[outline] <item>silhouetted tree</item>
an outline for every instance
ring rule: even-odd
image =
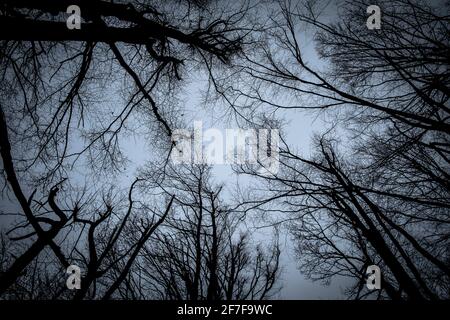
[[[138,217],[132,199],[133,184],[129,191],[128,208],[120,202],[128,199],[110,194],[110,176],[120,172],[127,165],[127,157],[121,148],[129,133],[139,133],[152,143],[155,157],[165,162],[172,149],[171,136],[173,128],[184,126],[176,96],[183,81],[189,77],[188,70],[204,67],[206,56],[211,64],[226,64],[241,51],[251,30],[246,21],[249,6],[245,4],[229,7],[215,1],[119,2],[97,1],[5,1],[0,1],[0,115],[2,179],[7,187],[3,189],[2,199],[9,197],[19,208],[14,222],[3,228],[14,244],[11,252],[5,252],[0,279],[0,293],[7,297],[58,298],[71,296],[64,289],[64,269],[75,261],[84,266],[82,289],[76,292],[75,298],[109,298],[123,283],[142,248],[169,213],[174,198],[159,198],[153,205],[147,204]],[[77,5],[81,8],[82,29],[69,30],[66,25],[68,5]],[[35,281],[28,281],[32,268],[37,280],[49,284],[48,292],[42,296],[36,292]],[[79,183],[81,166],[85,169],[85,183]],[[164,206],[161,215],[157,212],[161,202]],[[139,228],[133,229],[138,221]]]
[[[449,18],[436,8],[419,1],[378,1],[382,14],[381,30],[368,30],[366,26],[366,8],[370,3],[359,1],[343,2],[338,19],[330,23],[317,14],[323,2],[308,2],[304,5],[287,1],[280,4],[280,19],[274,19],[274,28],[260,48],[230,68],[230,74],[242,70],[231,85],[227,74],[209,73],[219,98],[230,106],[232,112],[249,126],[261,125],[259,113],[281,115],[288,110],[319,110],[323,116],[332,117],[333,127],[316,138],[315,154],[309,157],[292,150],[285,140],[280,150],[280,172],[266,177],[248,166],[242,166],[237,170],[257,177],[266,182],[266,192],[248,194],[242,208],[258,208],[268,212],[278,211],[285,214],[280,220],[294,221],[291,229],[297,241],[301,270],[313,279],[328,281],[335,275],[348,276],[358,280],[350,292],[357,298],[372,294],[364,292],[365,270],[369,264],[379,264],[383,273],[383,293],[374,291],[380,297],[419,299],[448,298],[450,262],[448,248],[450,195],[448,185],[450,171],[449,158],[450,147],[449,96]],[[307,32],[313,31],[322,65],[315,65],[305,60],[302,31]],[[272,207],[277,201],[281,207]]]
[[[249,232],[242,229],[241,216],[230,208],[221,198],[222,186],[217,186],[212,183],[211,168],[205,165],[180,165],[167,167],[164,173],[152,174],[154,182],[166,193],[175,194],[173,214],[167,219],[164,227],[157,232],[157,243],[152,242],[148,244],[140,262],[140,267],[135,273],[142,276],[135,283],[143,283],[156,298],[169,299],[208,300],[265,299],[277,292],[280,269],[279,264],[280,249],[277,240],[265,250],[261,244],[253,245]]]

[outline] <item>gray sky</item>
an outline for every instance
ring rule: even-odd
[[[277,297],[284,299],[343,299],[342,289],[348,279],[334,279],[330,285],[326,286],[318,282],[314,282],[307,279],[297,269],[298,259],[295,255],[292,240],[286,229],[281,229],[280,242],[282,246],[281,265],[283,269],[282,276],[282,289]],[[207,80],[200,75],[193,74],[190,83],[183,88],[184,93],[181,99],[183,107],[188,111],[184,113],[185,121],[192,125],[193,121],[203,121],[203,131],[212,128],[220,129],[225,137],[225,129],[236,129],[236,124],[224,122],[222,116],[216,111],[226,108],[219,105],[211,106],[202,105],[202,91],[206,88]],[[311,139],[314,132],[322,131],[327,125],[324,118],[305,111],[289,111],[283,110],[283,119],[287,121],[287,126],[283,130],[286,134],[288,143],[293,149],[297,149],[301,154],[306,155],[311,151]],[[310,65],[316,68],[324,68],[323,64],[319,61],[314,46],[312,30],[298,30],[298,36],[301,41],[305,59]],[[141,139],[132,139],[126,148],[130,158],[137,166],[147,161],[145,150],[151,154],[151,146],[146,145],[145,141],[138,141]],[[236,177],[229,165],[214,165],[215,182],[225,184],[227,192],[233,189],[236,182]],[[266,229],[250,230],[258,241],[271,237],[271,230]],[[322,14],[324,19],[330,20],[335,18],[336,8],[332,2]],[[240,183],[251,187],[252,181],[245,177],[239,177]],[[133,177],[132,171],[127,176]],[[286,97],[286,103],[290,97]]]
[[[282,250],[281,265],[283,269],[282,278],[282,289],[278,297],[286,299],[330,299],[343,298],[341,290],[346,281],[336,278],[329,286],[325,286],[320,283],[307,280],[297,269],[298,260],[294,253],[292,240],[286,230],[282,228],[280,239]],[[183,93],[181,97],[181,103],[186,110],[184,117],[185,122],[202,121],[204,129],[215,128],[223,130],[227,128],[237,128],[231,123],[224,123],[216,113],[222,106],[206,107],[201,103],[201,91],[205,89],[207,82],[201,75],[193,74],[187,86],[183,88]],[[327,124],[321,116],[317,117],[310,113],[297,111],[283,111],[283,118],[287,121],[287,125],[284,129],[289,144],[293,149],[297,149],[301,154],[306,155],[310,152],[310,145],[312,134],[325,128]],[[136,176],[138,168],[149,160],[154,153],[151,144],[142,137],[129,135],[121,140],[123,151],[131,162],[124,172],[109,178],[112,183],[116,183],[124,187],[129,186]],[[306,30],[298,30],[306,61],[316,68],[324,67],[317,58],[311,32]],[[236,178],[229,165],[216,165],[214,169],[216,182],[225,183],[227,192],[233,188]],[[107,106],[121,100],[120,91],[111,89],[110,100],[103,103],[106,111]],[[270,230],[264,229],[253,232],[253,236],[258,240],[262,240],[271,235]],[[2,212],[12,212],[18,209],[6,199],[2,199]],[[83,172],[75,168],[72,179],[78,180],[93,179]],[[333,19],[336,11],[335,6],[331,4],[323,14],[329,19]],[[11,218],[3,215],[0,219],[0,226],[8,226]],[[251,185],[251,181],[240,178],[242,183]],[[286,97],[287,102],[290,97]]]

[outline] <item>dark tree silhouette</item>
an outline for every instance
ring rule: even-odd
[[[330,2],[321,1],[227,4],[221,1],[170,0],[165,2],[78,0],[1,0],[0,7],[0,153],[2,161],[2,198],[16,208],[0,214],[11,219],[0,232],[0,297],[7,299],[180,299],[203,300],[232,299],[263,299],[273,296],[278,287],[280,248],[276,240],[265,251],[251,236],[245,223],[259,213],[277,227],[285,223],[294,239],[301,272],[312,279],[328,283],[338,276],[353,279],[347,290],[348,297],[423,300],[449,299],[450,285],[449,227],[450,219],[450,72],[450,21],[447,3],[440,8],[415,0],[376,1],[382,12],[381,30],[366,28],[368,1],[342,1],[335,21],[319,14]],[[241,128],[280,128],[279,170],[263,172],[251,164],[235,165],[236,172],[251,176],[252,185],[228,198],[221,186],[214,183],[211,168],[205,165],[175,165],[168,160],[175,146],[171,138],[175,129],[188,127],[178,96],[195,71],[205,71],[210,80],[204,101],[218,104]],[[311,112],[332,123],[315,135],[311,155],[295,150],[283,125],[293,112]],[[114,178],[130,164],[125,146],[131,137],[143,138],[151,147],[151,161],[127,184]],[[74,262],[83,268],[82,289],[73,293],[65,289],[65,269]],[[377,264],[382,270],[382,290],[369,291],[365,287],[367,266]],[[78,5],[81,9],[81,29],[66,28],[67,6]],[[311,33],[318,52],[317,58],[305,53]],[[252,12],[259,9],[258,19],[253,19]]]
[[[273,206],[274,201],[280,203],[279,211],[288,215],[281,219],[291,221],[292,232],[297,240],[301,270],[313,279],[328,281],[334,276],[341,275],[359,279],[354,288],[349,288],[354,297],[359,298],[376,293],[380,299],[385,294],[391,298],[426,299],[448,298],[450,269],[448,249],[450,191],[448,187],[450,142],[448,61],[450,20],[443,12],[420,1],[378,1],[382,14],[381,30],[368,30],[366,26],[366,8],[370,3],[359,1],[346,2],[336,23],[325,22],[317,13],[322,2],[309,2],[304,6],[287,1],[281,4],[281,19],[274,19],[274,29],[266,43],[230,70],[244,70],[231,88],[227,76],[210,71],[210,76],[218,95],[238,118],[251,126],[258,126],[258,113],[273,113],[281,116],[288,110],[316,110],[333,121],[332,128],[316,137],[316,155],[308,157],[290,149],[286,140],[280,150],[280,172],[264,177],[247,165],[237,169],[241,172],[260,177],[267,186],[257,199],[253,192],[244,203],[244,209],[257,207],[268,212],[277,211]],[[319,54],[326,66],[315,66],[304,58],[302,30],[313,30]],[[383,292],[364,292],[365,270],[371,264],[378,264],[383,270]]]
[[[154,182],[168,194],[175,194],[174,213],[166,222],[165,227],[158,232],[158,243],[148,245],[143,255],[139,271],[145,278],[157,298],[167,299],[208,300],[218,300],[265,299],[276,293],[280,270],[279,265],[280,250],[277,240],[266,249],[260,245],[253,245],[248,231],[242,230],[240,215],[232,210],[221,198],[222,186],[216,186],[211,181],[211,168],[205,165],[168,166],[165,173],[152,173]]]
[[[13,243],[5,254],[0,279],[0,293],[7,297],[39,296],[30,286],[39,280],[49,285],[48,294],[42,289],[43,298],[70,297],[63,281],[65,268],[75,262],[84,267],[82,289],[76,292],[75,298],[109,298],[122,285],[140,252],[170,212],[174,198],[160,198],[152,204],[141,207],[140,218],[133,205],[137,201],[142,205],[147,199],[132,200],[133,182],[126,200],[117,189],[112,193],[109,177],[122,171],[128,161],[122,149],[123,141],[130,132],[146,135],[154,147],[155,157],[165,163],[172,148],[171,137],[173,128],[184,126],[176,100],[178,89],[188,75],[184,69],[204,68],[205,59],[211,64],[227,64],[233,56],[241,52],[251,28],[247,27],[245,18],[249,9],[247,5],[227,7],[217,2],[171,1],[155,5],[140,1],[119,2],[97,1],[6,1],[0,1],[0,92],[0,143],[2,162],[2,179],[7,187],[3,189],[3,199],[10,197],[18,207],[15,221],[5,231]],[[66,25],[68,5],[77,5],[81,8],[82,26],[80,30],[69,30]],[[88,170],[86,183],[80,183],[75,168],[80,165]],[[30,285],[26,283],[33,268],[36,276]],[[49,265],[45,269],[38,261],[43,261]],[[132,230],[136,223],[141,227]]]

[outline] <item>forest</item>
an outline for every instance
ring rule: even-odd
[[[280,0],[120,0],[0,0],[0,300],[258,300],[287,298],[285,269],[291,266],[301,278],[323,286],[344,283],[339,299],[402,300],[450,300],[450,1],[389,0],[366,1]],[[381,287],[374,290],[367,288],[367,267],[375,265],[381,270]],[[380,7],[380,27],[368,29],[369,5]],[[203,137],[199,141],[195,121],[203,121]],[[295,261],[287,263],[284,257],[290,249]],[[226,154],[222,165],[213,159]]]

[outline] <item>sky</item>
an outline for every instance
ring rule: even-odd
[[[281,281],[282,288],[276,298],[289,299],[334,299],[345,298],[341,290],[348,280],[344,279],[335,279],[327,286],[317,282],[313,282],[305,278],[297,268],[298,259],[294,251],[294,244],[287,230],[282,227],[280,235],[280,242],[282,246],[281,264],[282,268]],[[207,84],[207,79],[201,75],[193,74],[184,89],[179,99],[185,110],[185,122],[192,124],[195,121],[202,121],[204,130],[215,128],[223,131],[228,128],[236,128],[234,124],[224,122],[216,113],[222,106],[205,106],[202,102],[202,93]],[[288,123],[283,130],[286,135],[288,144],[306,156],[311,150],[311,139],[313,134],[318,131],[322,131],[327,125],[327,121],[322,117],[303,111],[284,111],[283,116]],[[125,187],[130,185],[137,173],[138,168],[150,160],[153,153],[152,147],[143,137],[135,136],[126,136],[121,142],[124,151],[131,163],[125,171],[118,176],[112,178],[112,180]],[[318,58],[314,48],[313,35],[310,30],[304,30],[298,29],[298,35],[301,40],[304,57],[307,63],[317,68],[323,68],[322,62]],[[224,183],[226,192],[225,198],[229,195],[236,181],[236,176],[229,165],[214,165],[214,178],[217,183]],[[271,230],[253,228],[252,231],[255,241],[267,239],[271,234]],[[336,8],[334,3],[330,3],[323,13],[325,20],[335,19]],[[12,212],[16,210],[16,206],[6,199],[2,199],[2,212]],[[120,100],[118,91],[111,91],[109,104]],[[252,181],[245,177],[240,177],[240,182],[251,186]],[[9,217],[3,216],[0,221],[3,226],[8,225]],[[84,179],[83,172],[79,171],[75,175],[75,179]]]
[[[281,290],[275,297],[283,299],[344,299],[343,288],[350,280],[337,278],[328,285],[306,279],[297,268],[298,258],[294,251],[294,244],[287,230],[283,227],[280,232],[280,243],[282,247],[281,260],[282,271],[281,278]],[[193,74],[188,84],[184,88],[181,97],[181,103],[186,111],[184,114],[186,122],[192,125],[194,121],[202,121],[204,131],[212,128],[221,130],[225,136],[225,129],[236,129],[236,124],[224,122],[217,110],[221,110],[227,107],[218,105],[212,106],[202,104],[202,95],[207,85],[207,80],[203,75]],[[298,150],[301,154],[306,155],[310,153],[312,136],[315,132],[322,131],[327,125],[326,119],[306,111],[283,111],[283,117],[288,123],[282,130],[286,135],[287,141],[291,148]],[[324,68],[323,64],[319,59],[314,47],[313,34],[311,30],[299,29],[297,35],[301,41],[305,61],[316,68]],[[229,164],[213,165],[214,178],[215,182],[225,184],[225,198],[229,196],[236,182],[236,175]],[[145,146],[145,142],[133,138],[126,148],[129,156],[137,167],[146,162],[146,155],[141,151],[147,148],[147,152],[151,152],[151,146]],[[271,230],[252,228],[251,232],[255,241],[263,241],[269,238],[272,234]],[[336,3],[329,3],[322,13],[323,19],[328,20],[336,19]],[[251,187],[252,181],[247,177],[239,176],[240,183]]]

